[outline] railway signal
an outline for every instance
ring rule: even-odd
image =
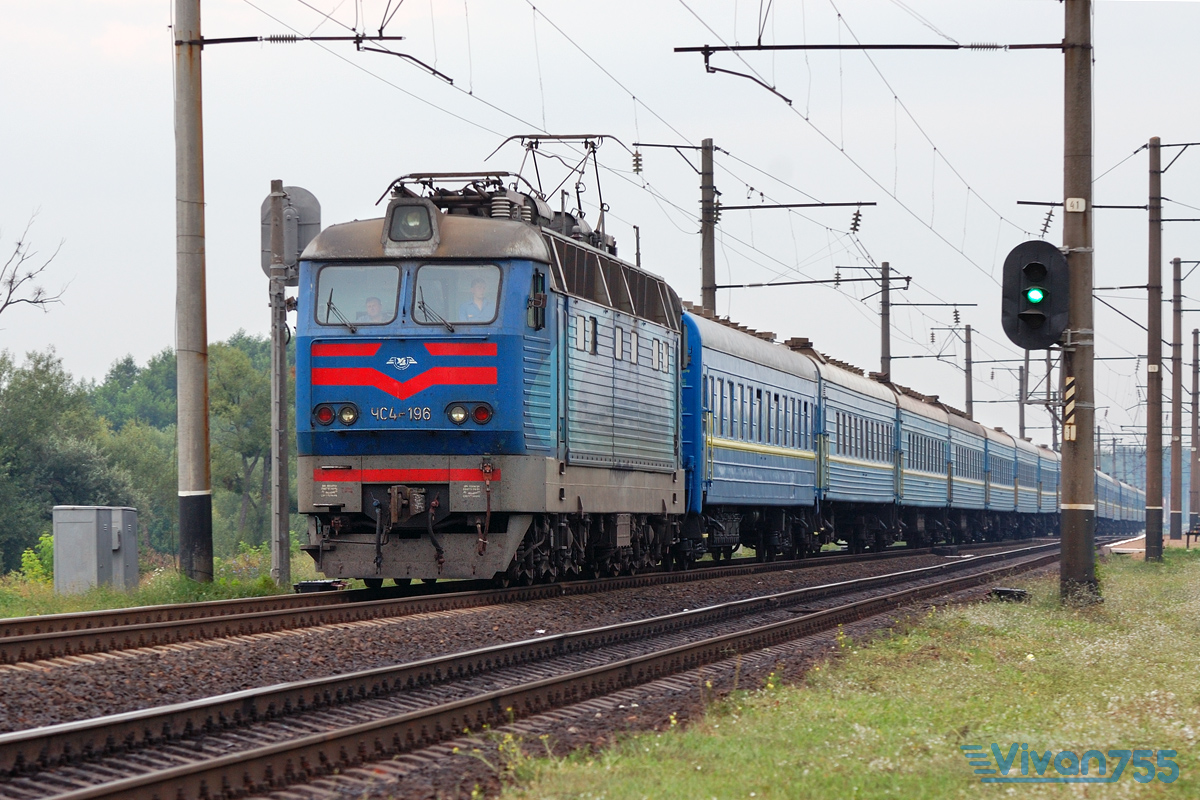
[[[1032,240],[1019,245],[1010,252],[1005,261],[1003,274],[1002,323],[1005,333],[1014,344],[1023,349],[1030,350],[1047,349],[1057,343],[1068,323],[1069,291],[1069,278],[1066,258],[1056,246],[1041,240]]]

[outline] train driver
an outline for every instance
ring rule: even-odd
[[[381,300],[377,297],[368,297],[365,302],[365,321],[368,323],[384,323],[388,321],[384,313]]]
[[[483,277],[475,277],[471,283],[472,298],[460,306],[457,321],[462,323],[479,322],[489,322],[494,314],[494,305],[489,303],[487,283]]]

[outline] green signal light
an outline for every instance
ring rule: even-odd
[[[1046,294],[1045,290],[1040,287],[1032,287],[1026,290],[1025,294],[1026,300],[1032,304],[1040,304],[1045,298]]]

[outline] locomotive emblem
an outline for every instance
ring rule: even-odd
[[[402,371],[407,369],[408,367],[417,365],[417,361],[412,356],[407,356],[403,357],[392,357],[388,359],[387,364],[393,366],[397,369]]]

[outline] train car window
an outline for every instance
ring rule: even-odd
[[[631,364],[636,365],[639,363],[639,333],[635,330],[630,330],[630,350],[629,355]]]
[[[717,378],[717,386],[719,397],[717,413],[718,413],[718,427],[719,435],[724,436],[726,432],[726,420],[725,416],[726,410],[725,383],[723,378]]]
[[[737,387],[731,380],[729,384],[730,406],[730,427],[729,434],[732,439],[739,439],[739,434],[740,416],[738,410]]]
[[[769,444],[773,443],[774,432],[773,417],[774,407],[772,404],[772,394],[768,391],[765,398],[765,414],[766,420],[764,428],[765,433],[765,437],[764,441]]]
[[[756,414],[755,391],[752,387],[748,387],[747,394],[748,409],[749,413],[748,418],[748,432],[747,441],[755,441],[757,437]],[[759,399],[761,402],[761,394],[759,394]]]
[[[624,334],[623,329],[619,326],[614,326],[614,359],[619,361],[624,359]],[[705,376],[705,382],[709,380],[708,376]]]
[[[597,354],[597,317],[588,317],[587,334],[587,351],[593,355]]]
[[[577,315],[575,319],[576,349],[583,351],[586,349],[586,318],[582,315]]]
[[[784,421],[779,405],[779,395],[775,395],[775,444],[778,445],[784,443],[784,430],[781,426],[781,422]]]
[[[527,325],[535,330],[545,329],[546,321],[547,295],[546,290],[546,273],[539,269],[535,269],[532,274],[530,295],[527,302]]]
[[[801,435],[801,446],[805,449],[812,449],[809,438],[810,434],[809,409],[809,405],[807,401],[802,401],[802,415],[801,420],[802,424]]]
[[[736,401],[734,408],[734,438],[741,440],[745,440],[745,397],[744,384],[737,384]]]
[[[489,324],[497,318],[501,279],[500,267],[493,265],[465,265],[425,264],[418,268],[414,284],[413,320],[419,324],[432,325],[456,324],[460,325]]]
[[[785,396],[782,414],[783,429],[782,434],[782,441],[784,446],[794,447],[794,443],[792,439],[793,430],[791,425],[792,417],[792,408],[794,401],[793,399]]]
[[[397,312],[400,269],[393,265],[328,265],[321,268],[317,277],[316,323],[324,325],[344,326],[383,325],[394,320]]]

